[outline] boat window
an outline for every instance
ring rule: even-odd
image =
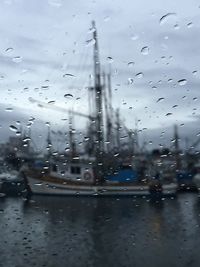
[[[76,166],[71,166],[71,174],[81,174],[81,168]]]
[[[53,172],[57,172],[58,170],[58,166],[55,164],[52,165],[52,170]]]

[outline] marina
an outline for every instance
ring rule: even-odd
[[[0,5],[0,28],[1,32],[0,53],[0,248],[0,267],[180,267],[200,267],[200,261],[200,164],[200,75],[199,66],[200,44],[199,36],[200,20],[198,1],[170,1],[161,3],[157,0],[114,1],[18,0],[1,0]]]
[[[200,218],[199,214],[200,200],[197,194],[189,193],[184,193],[175,198],[167,198],[157,202],[152,202],[147,198],[126,197],[122,198],[90,198],[35,196],[28,202],[20,198],[0,198],[0,230],[2,234],[0,244],[1,258],[0,267],[42,266],[55,267],[59,261],[60,266],[66,266],[83,267],[87,266],[108,267],[114,263],[116,267],[147,266],[151,267],[155,266],[192,267],[198,267],[200,260],[198,249],[200,242],[198,237],[200,233]]]

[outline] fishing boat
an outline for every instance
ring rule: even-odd
[[[106,176],[103,182],[95,178],[95,170],[87,165],[86,163],[76,162],[72,162],[67,165],[64,172],[62,166],[52,164],[47,171],[43,171],[44,169],[32,167],[25,168],[21,171],[23,174],[26,182],[28,194],[63,195],[74,195],[97,196],[143,196],[154,195],[171,196],[176,194],[177,187],[176,183],[161,184],[159,181],[151,179],[151,180],[138,181],[132,168],[127,168],[120,169],[118,173],[116,174]]]
[[[87,117],[92,121],[91,127],[93,135],[92,136],[93,144],[94,160],[84,160],[79,157],[74,157],[74,152],[70,159],[63,160],[63,157],[56,160],[49,156],[45,167],[44,160],[40,163],[36,161],[31,164],[22,166],[21,172],[25,180],[28,194],[70,195],[101,196],[118,196],[123,195],[127,196],[142,195],[157,195],[161,196],[168,195],[176,195],[177,184],[174,182],[163,183],[158,179],[154,177],[146,179],[146,177],[138,177],[137,169],[132,166],[131,160],[127,163],[123,155],[117,160],[116,153],[107,148],[105,152],[105,141],[103,125],[104,125],[104,111],[107,112],[107,107],[111,104],[105,101],[105,107],[102,106],[105,99],[105,84],[102,83],[102,76],[100,68],[100,63],[98,47],[97,30],[93,21],[92,26],[94,49],[93,57],[94,65],[94,85],[92,88],[92,93],[94,96],[94,107],[93,114]],[[111,144],[112,140],[111,133],[111,117],[107,116],[107,122],[108,127],[106,140],[107,144]],[[117,148],[120,152],[119,144],[120,138],[121,137],[117,136],[118,143]],[[118,119],[117,129],[120,129],[119,114]],[[73,136],[71,131],[69,136]],[[73,142],[71,142],[73,147]]]

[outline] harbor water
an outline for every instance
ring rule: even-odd
[[[176,198],[163,199],[159,201],[151,201],[146,198],[137,198],[131,197],[117,198],[59,197],[35,196],[28,201],[18,198],[0,198],[0,231],[1,235],[0,246],[0,267],[44,266],[55,267],[53,266],[84,267],[89,266],[93,267],[112,266],[126,267],[131,266],[141,267],[146,266],[152,267],[159,266],[165,267],[188,266],[200,267],[200,199],[197,194],[190,193],[179,194]]]

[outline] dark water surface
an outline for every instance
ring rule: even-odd
[[[148,266],[153,267],[160,266],[165,267],[182,266],[200,266],[200,200],[197,194],[183,194],[174,199],[163,200],[159,203],[151,202],[146,199],[124,198],[117,199],[113,198],[43,197],[34,197],[28,203],[20,198],[10,198],[0,199],[0,266],[10,267],[35,266],[76,266],[80,267],[95,266],[101,267],[106,266]]]

